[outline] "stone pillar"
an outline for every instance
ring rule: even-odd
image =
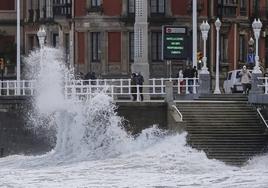
[[[262,74],[260,73],[252,73],[251,85],[251,89],[248,96],[248,101],[250,101],[252,103],[256,103],[258,98],[258,94],[259,95],[263,93],[262,88],[263,87],[259,87],[257,86],[262,84],[262,80],[259,80],[258,77],[262,77]]]
[[[210,92],[210,83],[211,77],[210,79],[210,74],[204,74],[200,73],[199,76],[199,82],[198,93],[201,94],[209,94]]]
[[[172,81],[166,81],[165,83],[166,87],[165,92],[166,90],[165,102],[169,104],[173,104],[174,100],[173,99],[173,85]]]
[[[122,74],[123,74],[127,75],[129,72],[129,65],[128,46],[129,42],[128,39],[128,35],[127,31],[122,31],[122,41],[121,45],[122,43],[121,49],[122,53],[121,54],[121,66]]]
[[[262,80],[259,80],[258,77],[262,77],[262,74],[260,73],[252,73],[252,78],[250,94],[259,94],[263,93],[262,88],[260,87],[257,86],[262,84]]]
[[[148,7],[147,4],[147,0],[136,0],[136,11],[135,15],[134,34],[134,63],[133,63],[131,68],[132,72],[136,72],[136,73],[140,72],[143,75],[144,79],[144,85],[148,85],[149,83],[149,73],[148,52],[148,20],[147,22],[148,16],[147,12]],[[144,98],[147,99],[150,97],[145,95]],[[144,88],[145,93],[148,89],[149,88]]]

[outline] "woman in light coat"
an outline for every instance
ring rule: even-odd
[[[239,74],[241,77],[241,81],[243,88],[243,92],[244,94],[248,94],[249,91],[251,87],[251,76],[252,76],[250,72],[249,73],[249,69],[248,71],[245,65],[244,65],[240,73]]]

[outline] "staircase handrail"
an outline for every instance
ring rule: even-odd
[[[266,126],[268,129],[268,125],[266,121],[260,111],[260,108],[257,108],[258,115],[259,115]]]
[[[178,113],[180,117],[180,121],[183,121],[183,116],[179,110],[176,106],[177,105],[171,105],[173,109],[174,108],[177,113]]]

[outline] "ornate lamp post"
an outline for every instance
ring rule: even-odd
[[[219,31],[221,26],[221,22],[218,17],[215,23],[216,31],[217,31],[216,35],[217,33],[216,48],[216,78],[214,94],[221,94],[221,92],[219,88]]]
[[[201,72],[201,73],[205,74],[209,74],[207,66],[207,62],[206,49],[206,41],[208,37],[208,33],[210,28],[210,26],[206,20],[206,22],[202,21],[204,22],[200,25],[200,29],[202,34],[203,42],[204,40],[203,47],[203,66]]]
[[[38,31],[37,34],[39,40],[40,48],[41,57],[40,58],[40,65],[42,71],[43,63],[43,50],[46,36],[46,32],[44,27],[41,26]]]
[[[260,36],[260,32],[262,27],[262,23],[259,18],[257,21],[255,18],[253,24],[252,22],[252,27],[253,29],[256,42],[255,59],[255,64],[254,68],[253,73],[261,73],[259,62],[258,47],[259,49],[258,42]]]

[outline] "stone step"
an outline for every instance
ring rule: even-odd
[[[264,131],[256,130],[249,130],[251,129],[247,130],[221,130],[223,129],[219,130],[212,130],[214,129],[208,130],[191,130],[187,129],[188,132],[192,134],[196,134],[194,133],[199,134],[199,133],[202,134],[222,134],[220,133],[227,134],[233,134],[237,133],[244,134],[250,134],[254,133],[259,134],[257,133],[261,133]]]
[[[218,108],[210,107],[191,107],[177,106],[178,109],[182,112],[201,112],[205,113],[212,112],[228,112],[235,113],[240,112],[238,113],[245,112],[252,113],[256,113],[256,110],[254,109],[252,109],[248,107],[242,107],[244,108],[239,107],[235,108],[237,107],[228,107],[230,108],[222,107],[216,107]]]
[[[244,131],[261,131],[263,134],[264,129],[259,129],[259,127],[243,126],[245,127],[233,126],[186,126],[186,130],[189,131],[196,131],[194,132],[203,131],[214,131],[212,130],[217,131],[241,131],[239,130]]]
[[[178,103],[177,101],[176,105],[178,108],[181,107],[188,107],[197,108],[195,107],[202,108],[207,108],[211,107],[215,108],[215,109],[219,107],[230,108],[253,108],[250,106],[246,103],[226,103],[228,102],[224,103],[210,103],[212,102],[206,103],[202,102],[196,103],[197,102],[182,103]]]
[[[187,127],[192,126],[197,126],[198,129],[198,126],[221,126],[219,127],[223,126],[227,128],[229,127],[227,126],[239,126],[243,127],[246,126],[253,127],[264,128],[264,126],[260,126],[259,121],[255,121],[258,122],[258,123],[242,122],[220,122],[216,121],[218,122],[197,122],[189,123],[187,124],[186,122]]]
[[[194,148],[200,149],[202,150],[206,150],[211,149],[209,150],[218,149],[223,149],[230,150],[234,149],[241,150],[247,149],[254,150],[264,151],[264,146],[262,145],[251,144],[249,143],[242,144],[236,145],[238,144],[234,144],[224,143],[226,144],[220,143],[207,143],[199,142],[201,143],[192,142],[188,144]]]
[[[241,93],[242,94],[201,94],[199,97],[199,99],[202,98],[200,99],[205,98],[211,98],[209,99],[218,98],[224,99],[229,98],[239,99],[242,98],[247,98],[247,96]]]
[[[227,119],[228,118],[205,118],[205,117],[198,119],[192,119],[189,117],[187,118],[183,117],[183,121],[186,121],[188,125],[193,124],[191,123],[201,122],[205,123],[206,122],[223,122],[221,123],[229,122],[233,122],[250,123],[258,123],[259,125],[260,121],[260,120],[252,118],[243,119],[239,118],[231,118],[231,117]]]
[[[196,100],[201,100],[216,101],[248,101],[248,98],[227,98],[213,97],[214,98],[206,97],[201,97],[198,99]]]
[[[227,152],[225,153],[232,152],[252,152],[250,151],[255,152],[259,152],[263,151],[263,148],[261,147],[231,147],[227,148],[229,147],[223,147],[225,146],[221,147],[219,146],[216,148],[204,148],[204,151],[209,152]]]
[[[227,112],[225,113],[218,113],[212,112],[208,114],[207,112],[198,112],[194,113],[190,112],[189,113],[181,112],[183,116],[183,118],[193,118],[197,119],[206,118],[226,118],[247,119],[254,119],[258,118],[258,116],[257,114],[249,113],[250,112],[242,113],[244,112],[238,113]]]
[[[187,138],[187,143],[195,149],[202,150],[207,154],[208,158],[218,159],[228,164],[235,165],[242,165],[252,157],[264,151],[264,148],[267,143],[267,135],[264,134],[265,128],[263,124],[260,120],[256,111],[253,107],[247,104],[247,97],[239,95],[233,96],[202,96],[196,101],[181,102],[175,103],[183,116],[183,120],[186,126],[185,129],[188,133]]]

